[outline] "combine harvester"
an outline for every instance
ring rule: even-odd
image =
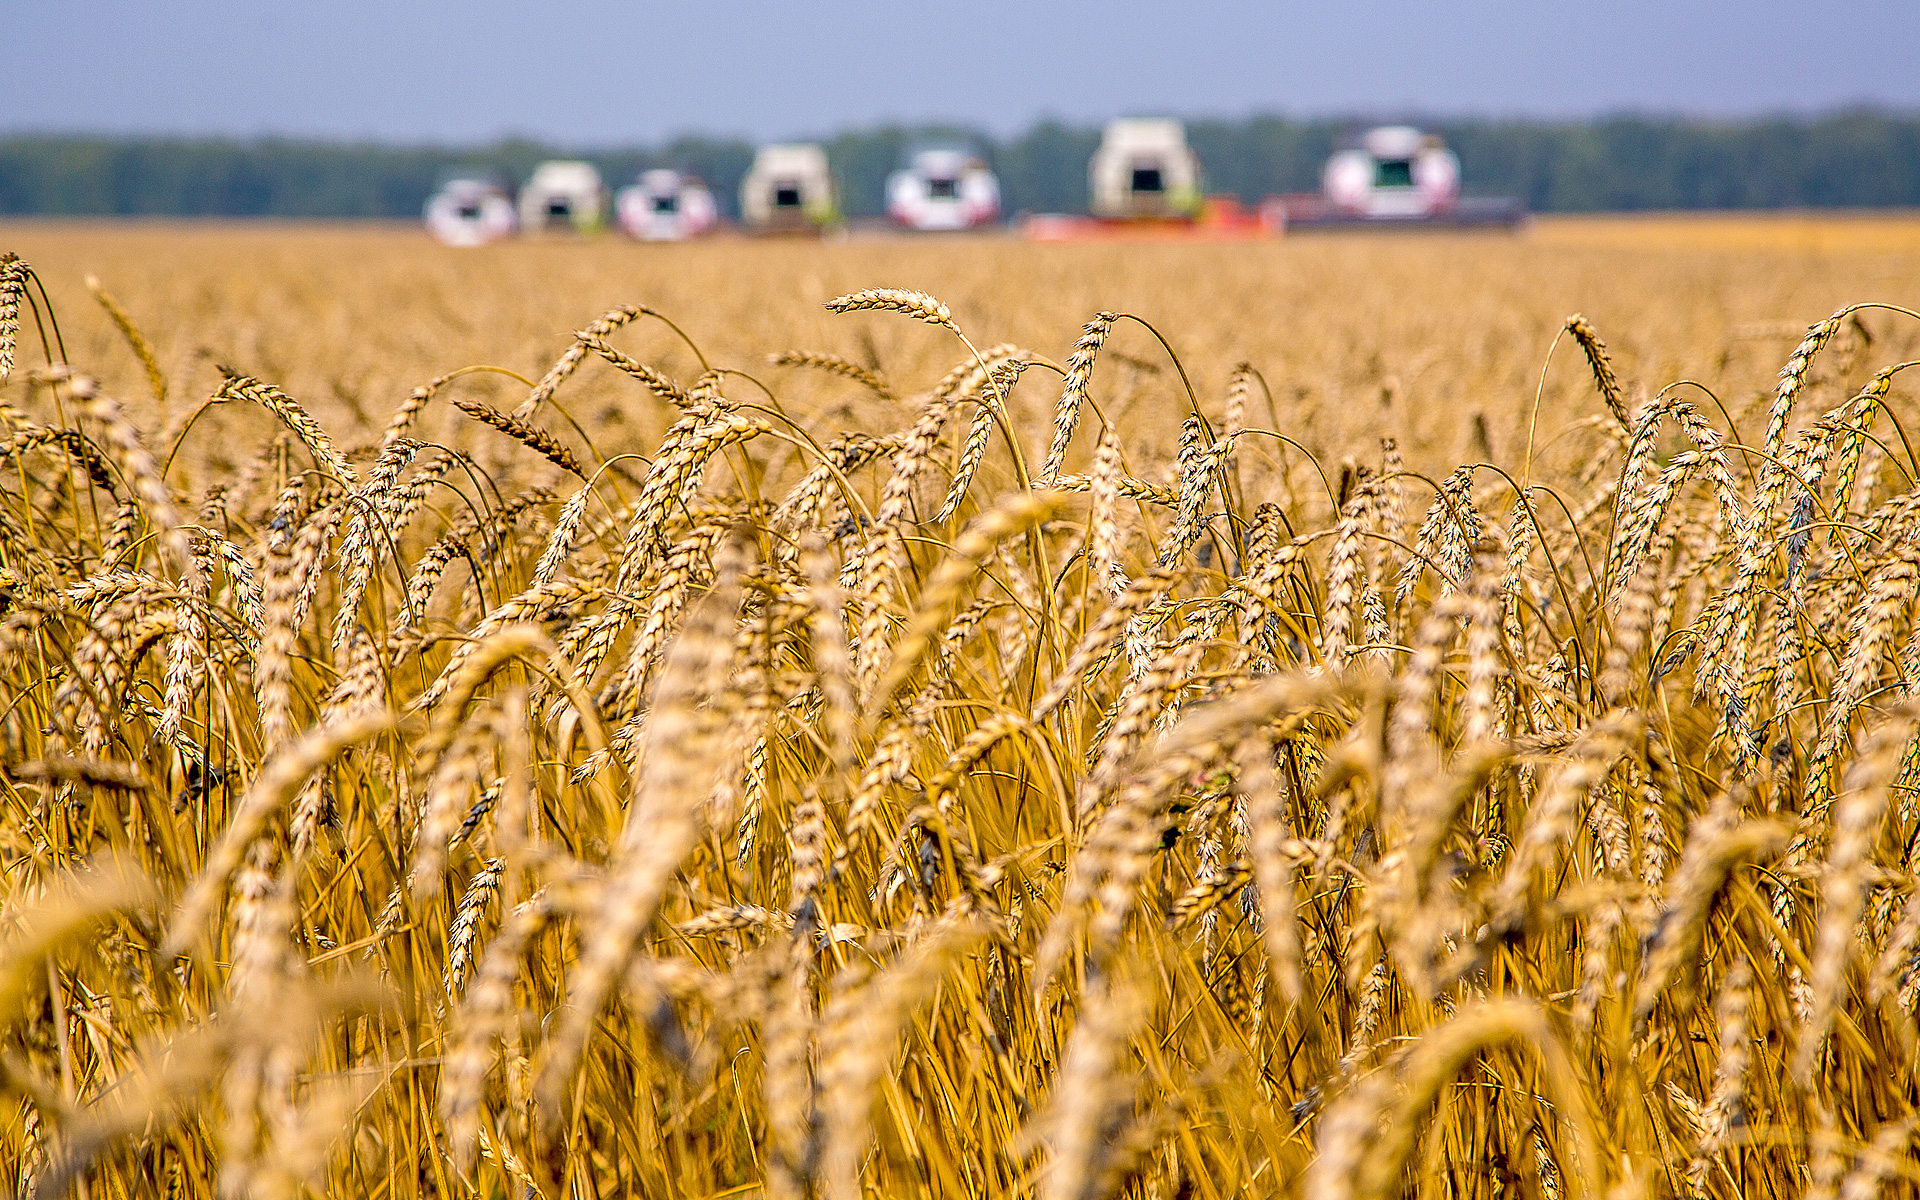
[[[901,227],[918,232],[946,232],[981,228],[996,223],[1000,214],[1000,192],[997,177],[978,157],[965,150],[945,147],[926,147],[910,155],[907,165],[890,174],[886,187],[888,216]]]
[[[1267,237],[1277,231],[1261,213],[1252,212],[1232,196],[1203,196],[1199,160],[1187,143],[1181,123],[1164,119],[1124,119],[1110,122],[1089,165],[1092,218],[1042,214],[1028,219],[1024,231],[1035,240],[1165,239],[1236,240]]]
[[[556,160],[540,164],[522,188],[519,198],[520,226],[529,235],[567,233],[586,234],[596,232],[603,226],[607,192],[596,168],[584,161]]]
[[[643,241],[679,241],[699,236],[711,230],[717,222],[717,208],[711,192],[699,178],[668,169],[652,169],[641,174],[636,183],[620,190],[616,202],[616,215],[621,228],[635,239]]]
[[[424,219],[430,234],[445,245],[464,248],[479,246],[506,239],[515,232],[516,224],[514,204],[506,191],[496,179],[483,172],[454,173],[445,177],[424,206]]]
[[[818,233],[840,223],[835,191],[824,150],[815,144],[781,144],[761,147],[740,186],[740,207],[743,220],[750,230],[761,233]]]
[[[1201,202],[1199,160],[1186,143],[1183,126],[1178,121],[1132,119],[1109,122],[1101,143],[1088,166],[1093,215],[1109,220],[1189,220],[1198,214]]]
[[[1515,199],[1500,197],[1463,197],[1460,193],[1461,170],[1458,158],[1439,137],[1408,126],[1387,126],[1370,129],[1355,146],[1335,152],[1323,168],[1321,194],[1296,194],[1270,198],[1262,207],[1275,209],[1290,229],[1341,228],[1515,228],[1525,220],[1525,211]]]

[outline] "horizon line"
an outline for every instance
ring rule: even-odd
[[[1192,124],[1280,121],[1306,125],[1448,124],[1467,123],[1569,127],[1631,121],[1733,127],[1782,122],[1807,125],[1856,115],[1920,120],[1920,105],[1865,100],[1815,107],[1759,108],[1738,114],[1616,106],[1582,116],[1463,110],[1441,111],[1404,106],[1317,113],[1291,113],[1276,109],[1255,109],[1237,115],[1130,110],[1102,118],[1077,118],[1043,112],[1011,132],[996,132],[991,122],[949,118],[906,119],[886,118],[841,124],[830,131],[759,137],[739,131],[687,130],[624,141],[581,141],[524,131],[504,130],[485,138],[445,138],[265,130],[247,132],[36,127],[0,128],[0,140],[79,140],[126,143],[302,144],[389,148],[399,150],[470,150],[522,145],[587,153],[628,151],[689,141],[734,142],[753,144],[830,141],[840,137],[881,132],[955,131],[997,142],[1013,141],[1044,128],[1096,131],[1109,121],[1131,117],[1168,117]]]

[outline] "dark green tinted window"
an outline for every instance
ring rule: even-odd
[[[1409,159],[1379,160],[1376,166],[1374,186],[1381,188],[1404,188],[1413,186],[1412,165]]]

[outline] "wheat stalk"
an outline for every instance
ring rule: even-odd
[[[670,655],[654,698],[643,769],[634,794],[642,801],[630,811],[592,934],[583,951],[581,969],[569,986],[571,1009],[556,1033],[539,1089],[551,1111],[556,1111],[561,1088],[573,1071],[597,1013],[647,925],[653,920],[673,872],[699,839],[702,822],[695,804],[710,787],[715,764],[704,756],[716,738],[695,706],[699,697],[717,692],[728,664],[729,647],[725,632],[737,612],[744,552],[737,544],[731,544],[716,565],[716,582],[694,611]]]

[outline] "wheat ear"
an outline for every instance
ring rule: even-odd
[[[578,461],[570,450],[547,431],[531,425],[480,401],[463,399],[453,402],[463,413],[506,434],[543,456],[556,465],[582,479],[586,477]]]
[[[357,475],[322,427],[298,402],[281,390],[250,376],[222,366],[224,381],[216,397],[223,399],[241,399],[257,404],[280,418],[308,449],[324,470],[345,486],[352,487],[357,483]]]
[[[1610,412],[1623,429],[1630,428],[1630,421],[1621,397],[1621,391],[1604,343],[1590,322],[1582,315],[1576,314],[1567,318],[1564,328],[1575,340],[1586,356],[1598,389]]]
[[[120,332],[139,360],[147,376],[150,389],[156,402],[164,406],[167,400],[168,390],[165,377],[152,346],[117,300],[106,291],[97,276],[88,275],[85,280],[86,286]]]
[[[896,400],[897,396],[885,379],[875,372],[847,359],[834,355],[790,350],[770,354],[768,360],[771,365],[809,368],[842,377],[858,384],[886,401]]]
[[[1041,472],[1041,479],[1049,480],[1058,475],[1065,458],[1066,451],[1084,406],[1095,360],[1119,314],[1101,311],[1087,324],[1070,357],[1061,397],[1055,410],[1053,436]]]
[[[894,311],[925,322],[958,331],[948,307],[929,294],[909,289],[891,288],[871,288],[844,295],[827,302],[825,306],[830,312],[841,313],[864,310]]]
[[[0,254],[0,382],[4,382],[11,374],[15,366],[18,337],[20,326],[20,310],[31,268],[17,254],[9,253]]]

